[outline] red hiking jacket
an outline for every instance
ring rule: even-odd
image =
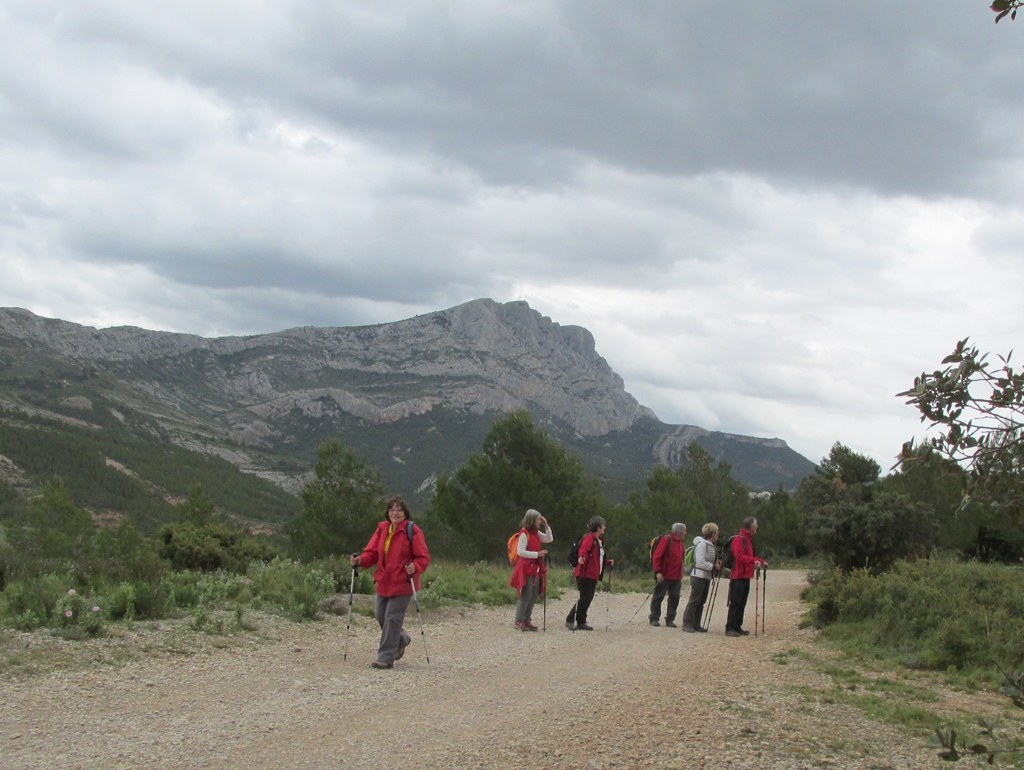
[[[517,560],[509,580],[509,585],[515,588],[518,596],[528,576],[540,575],[541,577],[538,587],[539,592],[543,593],[545,589],[547,566],[543,558],[528,558],[520,556]],[[527,535],[527,550],[538,552],[544,548],[537,532],[528,530],[524,528],[519,531]]]
[[[730,580],[749,579],[754,578],[755,566],[764,565],[765,561],[755,555],[751,532],[742,528],[731,541],[730,545],[734,558],[734,566],[730,575]]]
[[[652,568],[655,574],[660,572],[666,580],[677,581],[683,578],[683,564],[685,545],[682,539],[678,539],[670,533],[657,541],[652,558]]]
[[[581,577],[596,580],[600,580],[603,569],[603,565],[600,557],[601,551],[601,539],[593,532],[588,532],[580,542],[579,555],[584,558],[584,562],[581,566],[578,562],[573,573],[575,577]]]
[[[381,521],[359,558],[359,566],[365,569],[375,565],[376,569],[374,576],[377,594],[384,597],[410,595],[413,591],[404,565],[411,562],[416,566],[413,578],[417,592],[420,588],[420,576],[430,564],[430,557],[422,530],[417,525],[412,524],[413,538],[411,543],[407,534],[408,522],[401,522],[392,536],[387,554],[384,553],[384,545],[390,525],[390,521]]]

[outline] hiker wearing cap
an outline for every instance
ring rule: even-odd
[[[707,628],[700,625],[712,578],[721,570],[721,561],[716,559],[716,544],[719,534],[718,524],[708,523],[702,527],[701,534],[693,540],[693,568],[690,575],[690,590],[689,599],[682,616],[682,630],[686,632],[706,632]]]
[[[725,635],[731,637],[745,636],[750,633],[742,628],[746,604],[749,596],[751,579],[756,567],[767,567],[767,562],[754,554],[753,538],[759,526],[755,517],[747,517],[737,535],[730,539],[729,545],[734,562],[730,576],[729,593],[729,608]]]
[[[411,638],[403,629],[404,619],[414,589],[419,590],[420,575],[429,567],[430,557],[422,530],[412,523],[409,508],[401,497],[395,495],[386,504],[385,520],[380,523],[362,553],[351,556],[351,565],[365,569],[375,565],[374,579],[376,592],[375,616],[382,630],[376,659],[370,664],[376,669],[392,669],[395,661],[403,656]]]
[[[654,548],[651,560],[656,582],[652,594],[649,616],[650,625],[659,627],[661,607],[666,595],[668,598],[665,617],[665,627],[676,628],[675,619],[680,598],[681,586],[684,568],[685,541],[687,529],[685,524],[676,522],[672,525],[669,534],[660,538]]]
[[[587,614],[594,597],[597,583],[602,577],[606,568],[610,570],[614,565],[614,560],[606,558],[603,538],[606,531],[606,522],[603,517],[595,516],[589,520],[587,527],[588,531],[580,541],[577,563],[574,571],[578,592],[578,598],[566,618],[566,627],[571,630],[589,631],[594,629],[587,622]]]
[[[546,579],[547,569],[546,558],[549,552],[541,546],[553,542],[553,534],[545,517],[535,509],[529,509],[524,516],[519,534],[516,552],[517,558],[508,584],[516,589],[518,597],[514,627],[522,631],[538,631],[537,626],[532,623],[532,613],[537,597],[546,590]]]

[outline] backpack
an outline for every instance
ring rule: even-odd
[[[578,566],[579,552],[580,545],[582,540],[585,535],[582,535],[575,539],[571,545],[568,555],[568,562],[570,566],[574,567]]]
[[[522,531],[520,530],[513,534],[507,541],[507,552],[510,565],[515,565],[518,559],[518,542]]]
[[[578,564],[578,560],[580,555],[579,551],[581,543],[585,536],[590,533],[588,532],[578,537],[571,545],[568,556],[568,561],[569,565],[575,568]],[[596,542],[592,542],[591,547],[592,552],[596,546]],[[603,573],[603,564],[602,566],[602,575]]]
[[[667,536],[666,534],[661,534],[651,539],[649,545],[649,558],[650,564],[652,571],[654,568],[653,561],[656,548],[661,539]]]
[[[722,572],[724,573],[731,572],[735,566],[735,560],[731,545],[732,541],[740,536],[737,534],[730,537],[726,542],[722,560]]]
[[[684,575],[689,576],[691,573],[695,565],[695,545],[691,545],[685,549],[683,564],[683,571]]]

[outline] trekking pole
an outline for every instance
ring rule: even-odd
[[[710,627],[710,623],[721,577],[720,573],[712,577],[710,589],[710,600],[704,614],[704,619],[702,627],[706,629]]]
[[[610,569],[608,575],[608,579],[606,591],[606,633],[608,630],[608,623],[610,608],[610,597],[612,589],[612,574]]]
[[[654,588],[652,588],[643,602],[637,609],[634,614],[630,619],[629,623],[633,622],[632,621],[643,607],[646,606],[654,592]]]
[[[754,635],[756,638],[758,635],[758,618],[760,591],[761,569],[759,565],[755,570],[755,612]]]
[[[353,603],[354,587],[354,582],[358,572],[358,566],[352,566],[351,575],[350,589],[348,601],[348,618],[346,634],[346,640],[343,660],[347,660],[347,652],[349,644]]]
[[[762,601],[761,624],[761,632],[763,637],[765,631],[765,617],[766,595],[766,590],[767,566],[764,566],[762,576]]]
[[[546,632],[546,609],[547,587],[547,569],[545,573],[540,577],[543,581],[543,608],[542,631]],[[544,558],[546,566],[550,566],[550,554],[546,554]]]
[[[420,606],[414,582],[413,576],[409,574],[409,581],[412,588],[412,594],[417,614],[420,629],[423,640],[426,659],[428,666],[430,662],[422,620]]]

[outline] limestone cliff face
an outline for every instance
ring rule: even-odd
[[[596,352],[593,336],[584,328],[558,325],[521,302],[501,304],[485,299],[394,323],[360,327],[303,327],[272,334],[243,337],[206,338],[126,327],[98,329],[40,317],[17,309],[0,310],[0,334],[42,346],[65,358],[105,366],[126,374],[151,396],[189,411],[223,401],[225,410],[241,406],[267,426],[294,412],[315,418],[345,414],[371,422],[391,422],[443,406],[480,413],[526,408],[570,426],[583,437],[628,429],[638,418],[655,416],[625,391],[623,381]]]

